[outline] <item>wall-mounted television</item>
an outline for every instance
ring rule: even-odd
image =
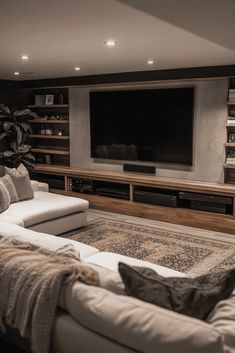
[[[194,107],[194,87],[185,87],[183,88],[139,89],[134,90],[94,91],[90,92],[90,122],[91,144],[91,157],[95,158],[128,161],[162,162],[166,163],[192,165],[193,155],[193,129]]]

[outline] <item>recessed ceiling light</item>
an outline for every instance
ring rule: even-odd
[[[80,71],[80,67],[77,66],[73,69],[76,71]]]
[[[106,46],[111,47],[113,47],[117,45],[117,41],[112,39],[108,39],[110,40],[107,40],[104,42]]]
[[[29,60],[29,56],[25,54],[23,55],[21,55],[21,59],[24,60]]]
[[[19,72],[14,72],[14,76],[15,74],[16,76],[20,74]]]
[[[151,65],[154,64],[154,60],[151,59],[147,61],[147,64]]]

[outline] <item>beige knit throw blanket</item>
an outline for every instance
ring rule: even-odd
[[[70,284],[77,280],[93,285],[99,285],[98,273],[92,269],[75,260],[76,254],[71,245],[61,248],[55,254],[45,255],[40,249],[36,250],[29,244],[20,244],[6,243],[3,239],[0,243],[0,324],[3,331],[4,329],[4,323],[13,328],[18,329],[22,337],[28,337],[31,343],[31,348],[34,353],[48,353],[49,349],[51,331],[59,297],[62,286]]]

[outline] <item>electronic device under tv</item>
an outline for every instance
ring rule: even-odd
[[[128,161],[136,161],[159,162],[177,164],[192,165],[193,145],[194,90],[193,86],[184,88],[144,89],[138,90],[96,91],[90,92],[90,121],[91,143],[91,157],[95,158]]]

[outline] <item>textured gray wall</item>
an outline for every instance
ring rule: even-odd
[[[195,180],[215,182],[223,182],[224,178],[223,164],[224,162],[224,143],[226,140],[226,133],[225,124],[227,113],[226,101],[228,90],[228,79],[215,79],[217,80],[199,81],[191,81],[184,84],[159,84],[149,85],[145,87],[160,87],[195,86],[196,90],[195,102],[194,131],[194,146],[193,167],[186,167],[153,163],[133,163],[138,164],[156,165],[157,170],[155,175],[159,176]],[[90,158],[90,139],[89,116],[89,90],[108,89],[120,88],[120,86],[106,88],[70,88],[70,132],[71,140],[70,144],[71,150],[71,167],[85,167],[102,170],[121,171],[123,162],[118,161],[96,160]],[[133,84],[122,87],[125,89],[131,88],[144,87],[144,85],[135,85]]]

